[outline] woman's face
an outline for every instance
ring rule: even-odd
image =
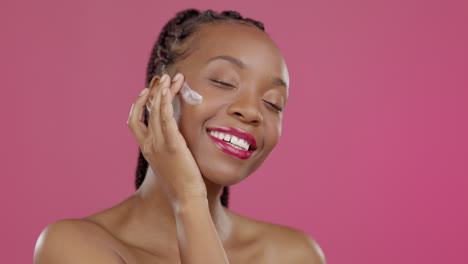
[[[276,46],[266,34],[253,26],[230,24],[202,25],[187,43],[192,51],[189,56],[175,64],[173,69],[184,74],[187,85],[203,97],[202,103],[194,105],[188,104],[181,99],[181,112],[179,127],[204,177],[210,181],[222,185],[231,185],[239,182],[248,176],[260,166],[278,142],[281,134],[282,118],[283,112],[276,108],[284,108],[288,95],[289,77],[283,57]],[[224,141],[234,137],[244,140],[243,147],[247,147],[245,142],[250,143],[250,150],[243,150]],[[223,134],[212,135],[215,130],[223,132]],[[224,140],[219,140],[220,136],[224,135]]]

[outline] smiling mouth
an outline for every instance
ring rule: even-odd
[[[227,154],[228,154],[240,159],[248,159],[256,149],[256,143],[255,138],[251,135],[239,129],[230,127],[221,127],[215,128],[207,129],[208,134],[218,148]]]

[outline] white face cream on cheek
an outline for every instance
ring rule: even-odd
[[[203,99],[203,97],[195,91],[191,89],[187,83],[186,81],[180,91],[182,97],[187,104],[194,105],[201,104]]]
[[[183,86],[182,87],[179,92],[179,93],[180,94],[175,96],[173,102],[172,101],[174,112],[174,118],[176,119],[177,123],[179,123],[181,111],[180,108],[180,97],[182,97],[184,101],[188,104],[193,105],[201,104],[203,99],[203,97],[195,91],[191,89],[187,82],[184,82]],[[149,113],[151,113],[150,108],[150,104],[147,103],[146,106]]]
[[[185,82],[180,90],[179,95],[175,96],[174,100],[173,101],[174,117],[176,120],[178,124],[180,120],[180,114],[181,109],[180,104],[180,98],[182,98],[187,104],[194,105],[201,104],[203,99],[203,97],[195,91],[191,89],[187,82]]]
[[[173,100],[172,102],[173,108],[173,113],[175,120],[176,118],[177,124],[179,124],[181,113],[180,100],[178,95],[176,95]]]

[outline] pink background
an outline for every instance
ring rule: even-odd
[[[302,229],[315,238],[324,250],[329,263],[468,263],[468,114],[468,14],[467,1],[348,1],[283,1],[275,5],[268,1],[173,1],[11,1],[0,3],[1,50],[1,108],[2,112],[1,161],[1,263],[31,263],[35,241],[43,228],[56,219],[82,217],[116,204],[132,193],[137,153],[137,145],[126,125],[131,103],[144,85],[145,68],[151,48],[163,24],[178,11],[186,7],[238,10],[244,15],[264,22],[269,33],[279,45],[287,60],[291,76],[291,97],[285,113],[284,133],[280,144],[261,169],[245,181],[232,189],[231,209],[250,217]]]

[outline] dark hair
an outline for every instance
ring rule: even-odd
[[[262,23],[249,18],[243,18],[240,13],[233,11],[224,11],[220,13],[210,10],[201,12],[195,9],[188,9],[180,12],[164,26],[156,42],[153,47],[147,67],[146,80],[146,88],[154,76],[162,74],[166,68],[178,60],[188,55],[189,47],[184,51],[179,50],[180,45],[185,43],[189,37],[199,30],[199,26],[203,24],[223,23],[244,24],[254,26],[263,31],[264,27]],[[144,181],[147,171],[148,163],[139,149],[138,164],[136,170],[135,186],[137,190]],[[220,198],[223,206],[228,207],[229,193],[229,187],[225,186],[222,194]],[[147,126],[148,122],[147,117],[149,116],[147,110],[145,110],[144,117],[144,122]]]

